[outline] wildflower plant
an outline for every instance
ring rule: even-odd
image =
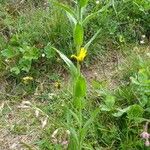
[[[84,121],[83,112],[86,106],[85,99],[87,92],[87,87],[86,80],[82,73],[81,72],[81,64],[84,60],[87,55],[89,46],[97,36],[101,30],[100,28],[91,39],[85,44],[84,43],[84,28],[89,21],[99,13],[107,9],[110,5],[110,3],[107,4],[99,10],[97,12],[89,14],[88,16],[84,18],[85,11],[88,4],[88,0],[78,0],[74,1],[74,8],[56,1],[57,0],[50,0],[52,3],[65,11],[71,23],[73,30],[73,36],[74,46],[76,50],[76,54],[74,54],[70,57],[75,59],[76,61],[76,65],[73,64],[73,62],[57,49],[54,47],[52,47],[60,56],[64,61],[67,65],[70,71],[73,80],[72,85],[73,89],[72,93],[73,97],[73,109],[67,108],[67,116],[69,115],[73,117],[68,117],[67,118],[67,122],[66,126],[70,131],[70,139],[69,143],[68,148],[72,150],[80,150],[83,148],[84,138],[85,138],[90,124],[91,124],[98,113],[100,109],[99,108],[94,111],[91,116],[89,120]],[[72,122],[71,118],[74,118],[75,121],[76,119],[77,125],[70,124],[72,123]]]

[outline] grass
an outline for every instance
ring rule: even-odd
[[[149,123],[150,104],[149,100],[150,96],[149,88],[150,72],[150,50],[148,38],[148,26],[149,28],[148,11],[149,11],[147,2],[141,1],[136,1],[136,4],[140,4],[141,10],[131,1],[124,3],[123,1],[115,2],[115,5],[92,19],[85,29],[85,41],[88,41],[101,26],[103,29],[90,47],[86,61],[82,63],[81,67],[82,73],[87,79],[87,94],[84,98],[86,107],[82,110],[82,119],[77,117],[80,112],[74,108],[71,86],[72,81],[67,71],[68,70],[63,62],[54,51],[52,51],[51,46],[58,48],[70,58],[71,54],[75,54],[72,33],[72,28],[64,12],[53,5],[47,6],[44,1],[25,1],[21,5],[19,1],[11,2],[3,0],[0,6],[1,13],[0,14],[0,52],[1,50],[0,60],[0,149],[6,150],[10,149],[21,150],[19,149],[40,150],[64,150],[68,149],[75,150],[79,148],[70,147],[71,143],[75,145],[75,130],[78,136],[86,121],[97,113],[97,107],[99,112],[95,118],[90,120],[86,125],[91,123],[89,130],[86,130],[86,135],[81,149],[88,150],[145,150],[149,149],[140,135],[145,129],[145,124]],[[86,14],[93,10],[93,12],[100,9],[106,2],[101,2],[97,5],[91,0],[88,7]],[[33,80],[24,85],[22,78],[26,76],[32,76]],[[145,44],[140,44],[142,34],[147,34],[144,40]],[[31,60],[31,62],[21,61],[25,58]],[[72,2],[68,1],[69,6],[73,6]],[[84,123],[80,127],[80,121]],[[16,51],[15,56],[12,50]],[[75,64],[75,59],[71,61]],[[148,127],[147,132],[150,132]],[[20,72],[18,74],[18,67]]]
[[[68,100],[71,99],[68,89],[63,88],[65,84],[65,80],[60,80],[62,85],[60,89],[57,89],[54,84],[55,80],[50,83],[44,82],[42,83],[43,78],[37,85],[37,90],[35,90],[37,94],[33,95],[32,92],[29,97],[29,92],[24,98],[18,89],[14,89],[15,93],[12,95],[5,92],[0,96],[8,100],[1,99],[2,105],[4,102],[4,107],[1,108],[1,138],[4,143],[2,148],[6,149],[10,146],[15,146],[15,142],[17,144],[15,148],[18,149],[25,146],[26,144],[33,149],[58,149],[60,145],[54,145],[51,136],[57,128],[62,128],[62,133],[58,136],[62,137],[66,129],[64,122],[65,118],[64,114],[65,104],[70,105]],[[140,123],[139,125],[133,121],[129,120],[124,116],[120,118],[114,118],[111,113],[112,112],[102,111],[91,126],[91,129],[86,139],[86,143],[85,147],[93,147],[96,149],[117,149],[143,149],[143,142],[141,141],[139,136],[142,131],[142,126]],[[94,107],[105,103],[104,102],[106,97],[105,93],[110,93],[110,95],[114,95],[116,98],[116,105],[124,107],[134,104],[135,96],[132,89],[129,84],[123,83],[131,76],[131,72],[136,72],[140,68],[139,64],[134,61],[131,63],[133,57],[129,56],[124,56],[121,65],[124,72],[120,73],[118,66],[114,67],[115,62],[111,63],[112,67],[117,69],[115,73],[113,68],[111,73],[107,67],[104,68],[105,72],[98,73],[98,78],[93,77],[95,76],[94,72],[97,72],[97,66],[102,70],[100,61],[95,65],[90,67],[94,68],[93,75],[89,74],[94,78],[89,78],[88,82],[92,83],[89,90],[89,94],[88,98],[90,101],[84,115],[85,119],[89,117],[86,113],[86,111],[91,112],[93,111]],[[46,125],[43,130],[41,127],[42,126],[41,121],[43,114],[37,118],[36,118],[34,109],[29,109],[17,108],[21,105],[22,101],[29,101],[46,113],[49,117]],[[145,56],[146,52],[140,52],[148,47],[143,48],[138,48],[142,59],[143,57],[146,64],[149,59],[146,61]],[[119,78],[116,84],[110,82],[114,82],[113,74],[116,74],[117,73]],[[84,70],[85,74],[89,72],[88,70]],[[138,59],[139,54],[137,55],[133,55]],[[107,66],[109,62],[106,61],[105,64]],[[130,59],[130,69],[128,64]],[[104,76],[99,79],[99,75]],[[22,85],[22,88],[28,88]],[[109,56],[109,59],[112,59],[111,56]],[[54,75],[54,79],[57,79]],[[20,144],[23,142],[25,144]],[[110,83],[108,83],[108,79]],[[114,88],[110,87],[113,86]]]

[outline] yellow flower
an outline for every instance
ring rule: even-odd
[[[55,82],[54,86],[56,87],[54,88],[60,89],[61,87],[61,83],[59,82]]]
[[[29,76],[25,76],[27,77],[23,77],[22,81],[23,79],[23,83],[28,84],[28,82],[33,80],[33,77]]]
[[[81,48],[80,52],[79,52],[78,56],[74,55],[71,56],[71,58],[75,58],[78,62],[82,62],[86,56],[87,54],[87,50],[85,48]]]

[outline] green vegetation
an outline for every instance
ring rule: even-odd
[[[104,1],[86,0],[24,0],[20,1],[6,0],[0,0],[0,84],[0,149],[6,150],[11,149],[19,150],[21,149],[38,150],[100,150],[145,150],[150,148],[150,118],[150,48],[149,44],[150,36],[150,0],[108,0]]]

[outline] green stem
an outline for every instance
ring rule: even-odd
[[[81,24],[82,20],[82,16],[81,7],[79,7],[79,21]]]
[[[78,18],[78,22],[80,22],[81,24],[82,20],[82,13],[80,5],[78,3],[77,7],[77,11],[78,15],[77,14]]]
[[[76,46],[76,51],[77,55],[79,55],[81,46]],[[77,60],[77,68],[79,75],[80,73],[80,64]]]
[[[82,109],[82,98],[80,101],[80,106],[78,111],[80,123],[79,126],[79,141],[78,150],[82,150],[82,135],[81,134],[83,133],[81,133],[83,122],[82,123],[83,118]],[[82,15],[81,8],[79,5],[77,9],[78,13],[78,22],[81,23],[82,23]],[[76,51],[77,55],[79,55],[81,47],[81,45],[76,45]],[[79,62],[77,60],[77,67],[79,75],[81,74],[81,72],[80,67],[81,67]]]

